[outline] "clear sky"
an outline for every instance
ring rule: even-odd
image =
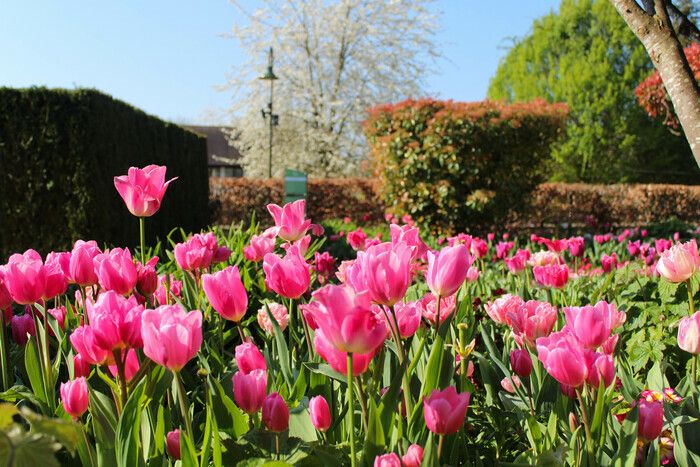
[[[181,122],[200,123],[224,123],[211,115],[221,115],[231,96],[216,89],[243,59],[234,40],[222,38],[236,20],[237,10],[225,0],[126,0],[106,1],[84,0],[1,0],[0,5],[0,86],[22,87],[36,85],[55,87],[90,87],[97,88],[161,118]],[[489,80],[512,37],[522,36],[528,32],[534,19],[557,7],[559,0],[437,0],[434,8],[441,12],[441,31],[436,40],[444,56],[427,82],[427,95],[458,100],[478,100],[484,98]]]

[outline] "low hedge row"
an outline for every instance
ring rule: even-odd
[[[504,224],[510,229],[534,229],[566,224],[583,227],[589,225],[637,226],[660,221],[673,217],[689,223],[700,223],[700,186],[672,185],[601,185],[545,183],[538,186],[527,199],[526,207],[518,212],[511,212],[497,230],[502,230]],[[338,179],[310,180],[307,212],[309,217],[316,222],[335,218],[350,217],[354,220],[369,223],[382,221],[385,210],[380,199],[378,182],[373,179],[352,178]],[[217,208],[217,223],[223,225],[248,221],[252,213],[266,225],[270,219],[265,207],[268,202],[282,203],[283,194],[282,182],[278,180],[238,179],[222,179],[210,178],[212,202]],[[490,226],[472,226],[476,229]]]

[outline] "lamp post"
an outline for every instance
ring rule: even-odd
[[[273,99],[274,81],[279,78],[273,73],[273,60],[274,60],[272,47],[270,47],[268,55],[268,63],[267,72],[258,79],[269,81],[270,83],[270,95],[267,109],[263,108],[261,111],[264,120],[269,118],[269,144],[268,167],[268,177],[272,179],[272,156],[273,134],[273,127],[278,125],[279,121],[279,116],[273,113]]]

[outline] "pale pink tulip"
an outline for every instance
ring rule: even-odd
[[[155,214],[159,210],[163,198],[169,184],[178,178],[176,177],[165,182],[166,166],[149,165],[141,169],[134,167],[129,168],[127,175],[115,177],[114,184],[119,194],[124,201],[128,210],[136,217],[149,217]]]

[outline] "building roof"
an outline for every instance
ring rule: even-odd
[[[208,167],[227,166],[232,166],[239,167],[240,163],[241,155],[237,149],[229,144],[227,136],[224,131],[231,128],[215,126],[183,125],[183,127],[201,135],[206,137],[207,141]]]

